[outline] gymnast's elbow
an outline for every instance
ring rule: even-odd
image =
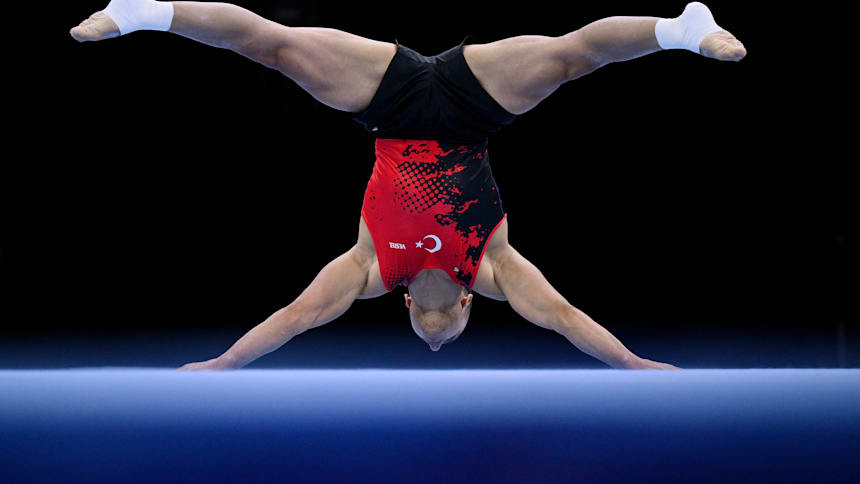
[[[272,314],[263,324],[268,326],[278,334],[287,340],[313,327],[315,322],[319,317],[320,310],[316,309],[311,305],[304,304],[302,301],[296,300]]]

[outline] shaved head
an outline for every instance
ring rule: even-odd
[[[410,294],[406,294],[406,304],[409,310],[412,327],[416,334],[428,344],[432,351],[438,351],[442,345],[456,340],[465,328],[471,311],[472,295],[463,287],[458,294],[454,294],[447,303],[443,301],[434,305],[436,307],[423,307],[411,298]]]

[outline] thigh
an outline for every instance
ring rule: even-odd
[[[522,114],[531,109],[557,89],[561,84],[584,73],[589,63],[586,57],[575,55],[585,50],[578,47],[576,35],[553,37],[528,35],[509,38],[487,44],[465,45],[463,53],[469,66],[484,89],[504,108],[514,114]]]
[[[275,67],[321,102],[336,109],[349,112],[360,112],[369,105],[389,64],[396,52],[396,46],[391,43],[376,41],[335,29],[308,27],[286,27],[278,31],[279,38]]]

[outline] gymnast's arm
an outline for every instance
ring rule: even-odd
[[[495,283],[516,312],[534,324],[557,332],[563,335],[580,350],[615,368],[640,369],[679,369],[674,366],[641,358],[631,352],[607,330],[595,322],[587,315],[573,306],[559,293],[552,287],[538,269],[507,243],[497,250],[485,254],[485,258],[489,255]]]
[[[221,356],[207,361],[187,364],[178,369],[182,371],[193,370],[225,370],[241,368],[256,359],[277,349],[296,336],[312,328],[326,324],[343,314],[357,298],[373,297],[380,294],[367,295],[368,277],[374,259],[373,254],[357,245],[332,261],[323,268],[312,282],[292,303],[276,312],[249,331]]]

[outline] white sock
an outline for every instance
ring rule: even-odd
[[[105,14],[111,18],[119,26],[121,36],[138,30],[152,30],[167,31],[170,27],[174,12],[173,3],[150,0],[111,0],[109,4],[104,10]]]
[[[717,25],[708,7],[698,1],[687,4],[681,16],[671,19],[659,19],[655,27],[655,32],[658,43],[663,49],[685,49],[699,54],[699,46],[702,40],[709,34],[723,29]]]

